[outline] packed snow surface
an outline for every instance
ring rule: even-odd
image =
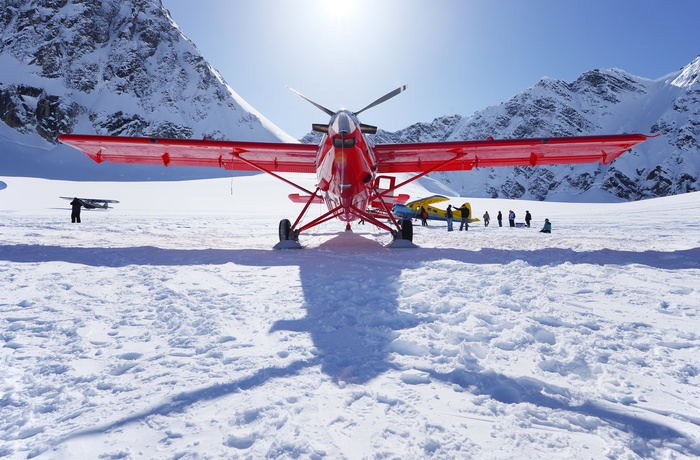
[[[447,232],[444,221],[415,227],[416,249],[388,249],[389,235],[370,225],[355,225],[351,233],[335,220],[301,235],[302,250],[273,250],[280,218],[295,219],[301,207],[285,197],[296,190],[269,177],[255,175],[231,179],[154,183],[69,182],[0,176],[0,333],[0,458],[22,459],[400,458],[404,459],[619,458],[696,458],[700,450],[700,193],[630,203],[582,204],[470,199],[477,218],[489,210],[491,226],[472,225],[468,232]],[[69,205],[58,196],[117,199],[121,202],[108,211],[82,211],[82,224],[71,224]],[[520,223],[529,209],[535,228],[498,228],[495,214],[514,210]],[[408,191],[413,199],[434,193],[415,185]],[[545,218],[552,220],[552,234],[538,233]],[[309,187],[314,177],[296,176]],[[459,205],[467,198],[451,197],[450,204]],[[324,210],[314,204],[312,216]]]

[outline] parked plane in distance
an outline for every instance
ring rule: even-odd
[[[427,213],[429,220],[436,220],[447,221],[446,210],[433,206],[433,204],[442,202],[449,201],[449,198],[439,195],[433,195],[428,197],[422,198],[403,204],[395,203],[392,208],[392,214],[397,217],[405,219],[421,218],[418,213],[422,206]],[[462,212],[459,207],[453,207],[453,219],[458,221],[461,220]],[[469,211],[469,215],[473,217],[472,209],[469,202],[464,202],[462,206],[465,206]],[[471,217],[468,220],[469,223],[481,221],[480,219]]]
[[[107,209],[111,208],[108,204],[116,204],[120,202],[116,200],[106,199],[82,198],[78,197],[78,199],[86,209]],[[58,197],[66,200],[73,200],[75,197],[66,197],[62,196]]]
[[[376,133],[377,127],[361,123],[357,117],[364,111],[388,100],[405,90],[406,86],[401,86],[356,112],[344,109],[332,111],[296,92],[300,96],[327,114],[331,118],[326,124],[313,124],[311,129],[324,134],[318,145],[289,143],[97,136],[64,133],[58,140],[82,151],[98,163],[105,161],[119,163],[158,164],[166,166],[206,166],[237,170],[259,170],[275,177],[300,190],[303,194],[293,194],[289,198],[306,203],[295,221],[281,219],[278,230],[280,242],[276,247],[301,247],[298,242],[300,234],[324,222],[336,218],[346,223],[346,230],[351,230],[351,222],[360,219],[390,232],[394,240],[413,241],[413,229],[411,219],[398,220],[390,212],[390,207],[402,197],[394,193],[401,187],[435,171],[467,171],[478,167],[527,166],[599,162],[606,165],[649,137],[642,134],[627,134],[521,139],[489,139],[482,140],[395,144],[376,144],[370,135]],[[309,190],[280,175],[282,173],[316,173],[317,182],[315,190]],[[306,223],[301,223],[311,204],[320,201],[326,202],[328,211]],[[375,204],[386,212],[390,220],[386,224],[368,211]],[[398,183],[391,173],[418,173]]]

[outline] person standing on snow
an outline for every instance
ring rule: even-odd
[[[501,211],[498,211],[498,213],[497,218],[499,227],[502,227],[502,221],[503,217]]]
[[[509,226],[511,227],[515,227],[515,220],[516,216],[514,212],[515,211],[510,210],[509,213],[508,220],[509,218]]]
[[[532,217],[529,211],[526,210],[525,221],[527,227],[529,228]]]
[[[453,215],[452,206],[450,205],[449,204],[446,210],[447,228],[447,232],[453,231],[453,222],[452,224]]]
[[[421,225],[424,226],[428,226],[427,222],[428,214],[424,207],[422,206],[421,205],[419,212],[421,220]]]
[[[468,231],[470,211],[466,204],[463,204],[459,209],[461,213],[461,216],[460,231],[464,230]]]
[[[490,217],[488,213],[488,211],[487,210],[483,216],[484,222],[484,226],[487,228],[490,222]]]
[[[83,206],[83,202],[76,197],[74,197],[74,199],[69,203],[72,207],[71,218],[71,222],[74,223],[81,223],[80,215],[81,211],[81,207]]]

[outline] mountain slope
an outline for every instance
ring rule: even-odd
[[[468,139],[583,135],[603,133],[637,132],[661,135],[642,144],[607,167],[598,164],[588,165],[545,167],[486,168],[478,171],[433,174],[434,178],[445,182],[464,195],[484,197],[597,201],[631,200],[679,194],[700,189],[700,106],[700,56],[674,76],[655,81],[633,76],[617,69],[589,71],[570,83],[546,78],[500,105],[487,108],[468,117],[453,116],[436,119],[430,124],[420,123],[395,133],[379,132],[377,142],[411,142]]]
[[[111,0],[99,2],[70,2],[58,0],[8,0],[0,16],[3,37],[0,43],[0,119],[5,123],[0,136],[16,144],[28,144],[62,157],[67,156],[61,149],[55,150],[57,135],[63,132],[96,133],[106,135],[156,136],[185,138],[200,137],[272,141],[294,141],[252,108],[226,84],[220,74],[209,65],[191,41],[182,34],[159,0]],[[12,173],[13,162],[4,157],[3,170]],[[28,154],[16,148],[2,155],[24,156]],[[32,158],[21,159],[34,165]],[[43,140],[33,139],[38,134]]]
[[[55,143],[60,132],[271,141],[294,141],[242,100],[223,80],[173,22],[159,0],[134,0],[72,3],[64,0],[7,0],[0,17],[3,33],[0,43],[0,116],[1,170],[2,174],[85,180],[116,179],[120,180],[171,179],[230,176],[230,172],[208,169],[168,168],[148,166],[98,165],[69,148]],[[700,189],[700,57],[677,73],[658,80],[640,78],[617,69],[587,71],[572,83],[546,78],[507,101],[468,116],[453,115],[414,125],[394,133],[379,131],[376,142],[402,142],[519,137],[558,136],[632,132],[659,134],[608,166],[594,165],[484,169],[476,171],[432,174],[434,178],[462,195],[481,197],[521,198],[541,200],[620,201],[671,195]],[[308,134],[302,141],[311,143],[318,138]]]

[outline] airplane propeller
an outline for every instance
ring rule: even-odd
[[[365,107],[358,111],[354,112],[355,115],[359,115],[359,114],[368,109],[378,105],[394,97],[404,91],[408,87],[404,85],[390,92],[371,103]],[[334,116],[335,112],[313,101],[291,87],[286,87],[291,91],[321,110],[322,111],[330,116]]]
[[[288,89],[296,94],[313,105],[321,110],[330,116],[332,116],[336,113],[329,109],[319,104],[304,96],[304,95],[290,87],[287,86]]]
[[[362,112],[366,110],[382,103],[390,99],[399,94],[405,90],[407,86],[403,85],[378,99],[373,102],[355,113],[355,115],[359,115]]]

